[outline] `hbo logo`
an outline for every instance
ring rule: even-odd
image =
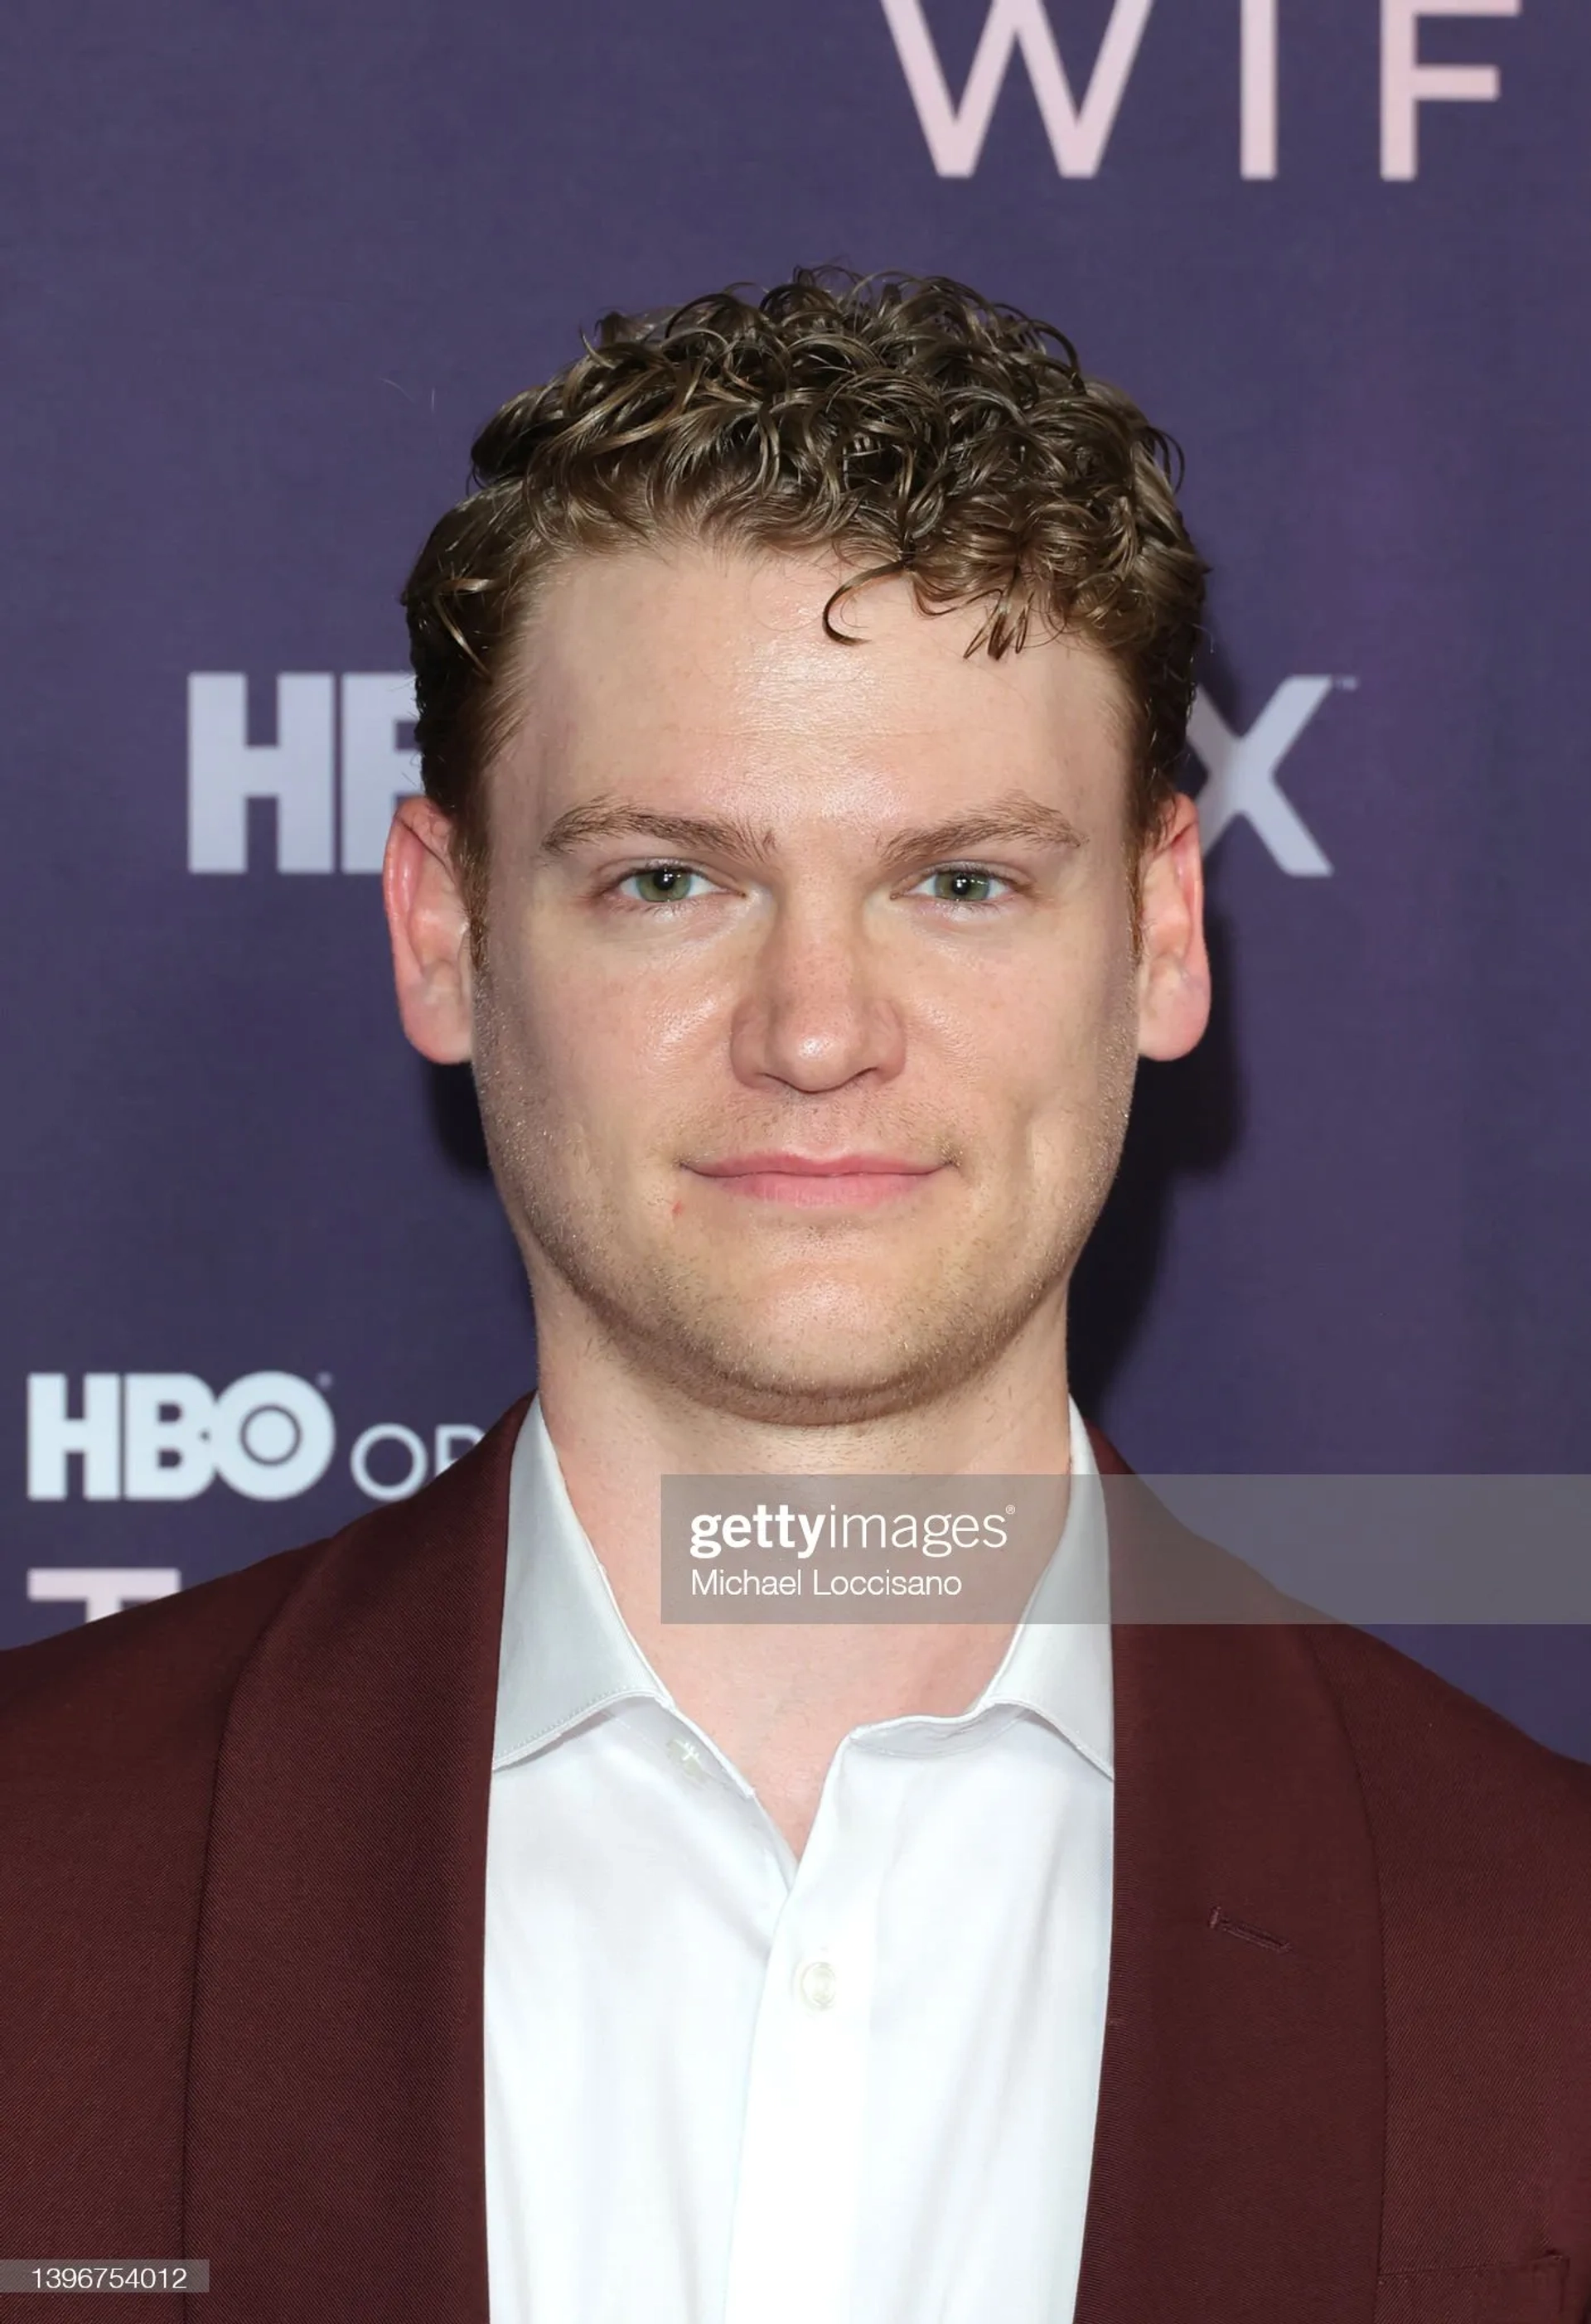
[[[28,1497],[34,1500],[63,1500],[69,1497],[71,1462],[80,1462],[82,1496],[87,1500],[184,1500],[203,1493],[218,1478],[241,1496],[266,1502],[307,1493],[324,1477],[337,1446],[331,1408],[319,1390],[299,1376],[261,1370],[238,1379],[217,1396],[198,1377],[183,1373],[85,1374],[79,1412],[71,1412],[66,1375],[38,1373],[28,1376]],[[404,1499],[479,1441],[482,1432],[471,1424],[439,1424],[430,1444],[407,1425],[389,1421],[365,1428],[351,1446],[348,1466],[354,1483],[371,1500]]]
[[[80,1458],[85,1499],[184,1500],[204,1492],[218,1477],[241,1496],[266,1502],[306,1493],[323,1477],[336,1448],[335,1423],[327,1400],[306,1380],[282,1371],[261,1371],[244,1376],[217,1396],[198,1377],[183,1373],[86,1374],[79,1415],[69,1413],[66,1376],[33,1373],[28,1379],[28,1495],[33,1500],[67,1499],[69,1459]]]

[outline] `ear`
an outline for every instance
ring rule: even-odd
[[[415,794],[399,801],[388,838],[383,867],[383,894],[391,938],[399,1013],[408,1039],[425,1057],[439,1065],[466,1061],[471,1055],[473,982],[468,914],[451,856],[451,821],[428,798]]]
[[[1179,792],[1144,857],[1141,875],[1142,903],[1138,972],[1140,1056],[1163,1061],[1180,1057],[1195,1047],[1206,1029],[1210,1011],[1210,976],[1204,929],[1204,883],[1197,807],[1191,799]]]

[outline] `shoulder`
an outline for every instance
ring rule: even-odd
[[[393,1633],[422,1639],[436,1600],[471,1586],[467,1567],[486,1537],[499,1538],[505,1521],[510,1462],[527,1404],[522,1398],[474,1449],[411,1499],[369,1510],[330,1536],[281,1553],[170,1596],[0,1654],[0,1805],[50,1790],[109,1797],[147,1787],[163,1774],[212,1765],[241,1683],[289,1637],[297,1642],[295,1673],[304,1680],[306,1657],[335,1668],[334,1645],[364,1637],[378,1655]],[[415,1575],[431,1577],[416,1593]]]
[[[1455,1907],[1467,1898],[1494,1931],[1516,1921],[1532,1950],[1549,1951],[1562,1939],[1583,1968],[1591,1916],[1591,1766],[1553,1751],[1392,1646],[1362,1631],[1331,1624],[1313,1624],[1304,1634],[1343,1720],[1377,1845],[1383,1891],[1393,1902]]]
[[[1116,1619],[1213,1625],[1230,1640],[1247,1637],[1237,1655],[1245,1687],[1323,1683],[1349,1749],[1373,1831],[1385,1846],[1389,1877],[1446,1860],[1541,1868],[1545,1850],[1559,1852],[1567,1883],[1582,1890],[1591,1929],[1591,1766],[1555,1752],[1399,1649],[1367,1632],[1328,1618],[1278,1591],[1262,1573],[1182,1526],[1132,1472],[1109,1443],[1092,1430],[1101,1474],[1118,1480],[1110,1512],[1113,1607]]]
[[[1343,1714],[1361,1762],[1385,1789],[1402,1790],[1431,1805],[1442,1801],[1456,1813],[1461,1799],[1472,1810],[1487,1803],[1513,1809],[1536,1799],[1544,1812],[1591,1819],[1591,1766],[1555,1752],[1399,1649],[1363,1630],[1322,1620],[1306,1628],[1315,1659]]]
[[[100,1772],[127,1776],[149,1761],[200,1743],[224,1721],[233,1688],[256,1645],[328,1545],[319,1543],[294,1548],[187,1590],[0,1654],[0,1776],[67,1780]]]

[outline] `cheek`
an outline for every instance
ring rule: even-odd
[[[541,945],[527,948],[494,983],[494,1046],[501,1074],[513,1080],[523,1112],[559,1126],[560,1138],[594,1160],[603,1152],[615,1157],[656,1134],[708,1074],[699,1028],[661,978],[631,963],[617,973],[580,955],[572,944],[559,945],[553,930]]]
[[[726,1053],[735,991],[734,964],[647,958],[643,953],[615,959],[570,941],[560,944],[550,930],[541,956],[529,959],[524,982],[538,1046],[549,1058],[557,1058],[571,1078],[606,1093],[618,1102],[650,1087],[661,1091],[709,1075],[716,1059]]]
[[[1114,1090],[1121,1080],[1124,1053],[1129,1073],[1136,1052],[1137,989],[1126,918],[1107,925],[1101,915],[1100,926],[1068,932],[1068,941],[1044,949],[997,996],[998,1006],[983,1007],[963,1030],[973,1037],[963,1043],[969,1069],[982,1084],[1025,1093],[1034,1111],[1069,1110],[1087,1101],[1090,1090]]]
[[[1130,958],[1124,947],[1121,961],[1095,964],[1095,973],[1074,983],[1060,1004],[1028,1022],[1029,1041],[1020,1063],[1023,1097],[1021,1118],[1035,1167],[1068,1185],[1108,1180],[1119,1155],[1137,1070],[1137,1009]]]

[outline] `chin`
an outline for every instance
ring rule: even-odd
[[[715,1406],[744,1420],[799,1426],[837,1425],[881,1418],[912,1408],[965,1379],[974,1364],[963,1318],[940,1330],[889,1328],[874,1301],[864,1320],[848,1302],[819,1322],[805,1314],[799,1326],[782,1325],[776,1314],[767,1314],[750,1329],[744,1310],[730,1326],[705,1334],[692,1345],[675,1342],[674,1365],[692,1375],[691,1386]]]
[[[689,1383],[715,1412],[761,1426],[799,1428],[835,1428],[873,1422],[918,1408],[939,1385],[912,1373],[835,1373],[832,1369],[774,1372],[767,1367],[765,1357],[756,1369],[710,1368]]]

